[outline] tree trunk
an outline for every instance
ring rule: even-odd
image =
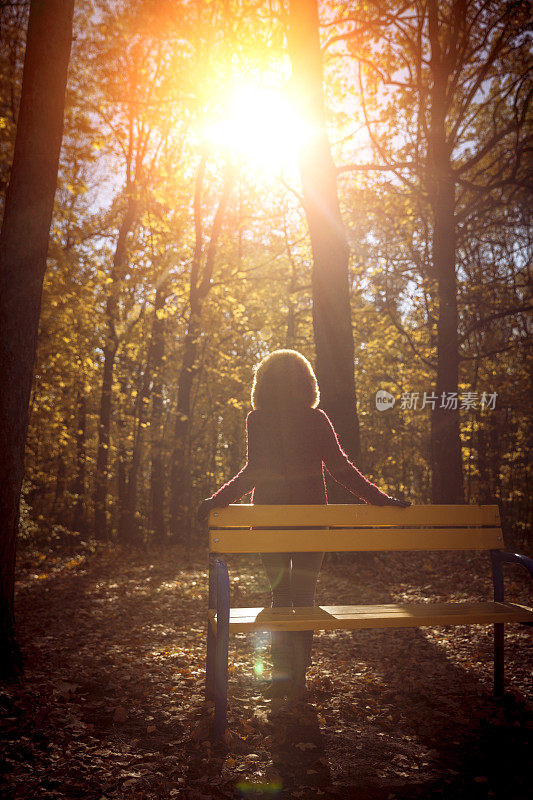
[[[22,88],[12,169],[5,202],[3,223],[0,237],[0,403],[0,578],[0,675],[4,677],[19,674],[22,668],[20,652],[15,637],[13,601],[14,595],[15,542],[18,525],[20,494],[24,471],[24,451],[27,432],[29,404],[45,271],[49,232],[52,216],[62,135],[67,73],[71,47],[74,0],[31,0]]]
[[[430,128],[428,135],[428,188],[433,217],[432,259],[438,287],[439,311],[437,337],[437,373],[436,390],[437,400],[431,414],[432,502],[436,504],[462,504],[464,500],[459,409],[449,409],[440,405],[443,394],[458,393],[459,369],[457,292],[455,267],[456,247],[455,204],[455,182],[451,161],[451,148],[446,135],[447,85],[449,74],[449,65],[443,57],[440,46],[436,2],[431,2],[429,9],[429,20],[431,51],[431,70],[432,74]]]
[[[106,508],[108,487],[108,474],[112,394],[112,388],[114,364],[117,348],[117,343],[112,341],[104,346],[104,362],[98,430],[98,443],[94,498],[94,535],[97,539],[104,540],[108,537]]]
[[[122,415],[117,424],[117,464],[116,468],[117,482],[117,497],[114,506],[114,526],[119,534],[124,523],[127,499],[127,465],[126,442],[127,438],[126,423]]]
[[[76,434],[76,476],[73,487],[73,492],[76,496],[76,500],[73,521],[73,526],[74,530],[82,534],[86,534],[85,497],[86,453],[86,418],[87,414],[86,405],[86,400],[83,388],[81,388],[79,393],[77,405]]]
[[[477,502],[484,504],[490,504],[494,500],[492,491],[488,461],[488,445],[485,425],[478,411],[477,415],[477,469],[478,475]]]
[[[153,370],[152,403],[150,427],[151,470],[150,483],[150,529],[155,543],[160,545],[164,542],[165,536],[164,507],[164,494],[163,435],[162,422],[163,416],[162,377],[161,373],[164,359],[164,319],[158,319],[158,311],[164,307],[166,296],[166,289],[160,287],[156,293],[154,308],[155,313],[152,333],[153,347]]]
[[[138,493],[138,475],[142,460],[144,445],[144,435],[150,403],[150,395],[152,395],[152,422],[154,415],[153,405],[156,404],[155,421],[160,439],[156,470],[160,470],[160,480],[157,496],[160,506],[155,515],[157,519],[159,544],[164,539],[163,507],[162,456],[161,426],[162,408],[162,386],[160,374],[164,353],[163,320],[158,318],[158,313],[164,306],[168,289],[164,281],[155,291],[154,310],[145,368],[142,377],[141,386],[137,396],[135,432],[131,459],[128,473],[127,492],[125,513],[121,526],[121,538],[130,543],[139,543],[139,530],[137,513]],[[154,517],[154,509],[152,504],[149,518]],[[154,394],[156,388],[158,395],[157,402]]]
[[[201,204],[201,194],[205,168],[205,159],[202,159],[197,175],[194,203],[195,233],[195,248],[192,260],[189,295],[190,309],[187,332],[185,338],[182,364],[179,377],[175,428],[171,468],[171,485],[170,526],[173,539],[184,541],[188,537],[187,506],[190,495],[188,482],[189,478],[188,438],[190,429],[191,395],[196,365],[198,341],[201,331],[202,304],[210,289],[218,241],[234,180],[233,169],[228,165],[225,172],[222,193],[213,221],[203,269],[201,270],[203,250],[203,224]]]
[[[64,521],[64,504],[63,506],[66,478],[66,467],[63,450],[61,451],[57,458],[56,484],[51,515],[53,522],[61,525]]]
[[[108,538],[107,508],[110,435],[112,411],[112,390],[115,359],[119,343],[116,328],[121,281],[127,260],[127,239],[137,215],[137,203],[129,190],[127,208],[119,230],[113,261],[113,267],[111,275],[112,282],[106,304],[106,341],[104,347],[104,361],[98,431],[98,443],[94,498],[94,536],[102,541]]]
[[[348,278],[349,248],[340,210],[337,191],[336,174],[326,130],[323,85],[322,58],[320,48],[317,0],[291,0],[288,41],[293,77],[293,91],[301,104],[304,116],[316,132],[303,146],[300,155],[300,169],[305,210],[310,235],[313,258],[312,288],[313,294],[313,320],[316,356],[316,371],[321,393],[321,406],[331,418],[343,446],[352,458],[360,464],[361,452],[354,375],[354,351]]]
[[[170,523],[173,540],[183,539],[185,532],[186,518],[185,499],[188,493],[187,489],[188,475],[187,444],[190,427],[190,408],[191,394],[196,364],[197,343],[200,330],[201,306],[195,305],[191,310],[188,328],[185,338],[182,364],[179,377],[171,475],[171,505],[170,509],[171,517]]]
[[[451,174],[439,181],[434,204],[433,263],[437,275],[439,306],[437,353],[437,371],[436,394],[438,399],[431,414],[432,496],[432,502],[438,504],[462,504],[464,500],[459,409],[448,409],[440,406],[443,393],[458,393],[459,371],[457,294],[455,264],[454,186]]]
[[[151,472],[150,481],[151,485],[150,528],[154,542],[158,545],[164,544],[165,538],[165,507],[162,420],[163,409],[162,394],[162,384],[160,379],[156,378],[153,391],[151,423]]]
[[[137,404],[133,445],[131,458],[128,470],[127,485],[125,503],[125,512],[121,517],[119,532],[120,539],[129,544],[139,544],[140,540],[137,511],[138,495],[138,476],[143,454],[144,440],[144,431],[148,414],[152,361],[152,339],[148,348],[147,359],[142,376],[141,385],[137,395]]]

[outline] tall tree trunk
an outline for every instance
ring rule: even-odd
[[[124,538],[125,524],[127,513],[127,485],[128,463],[127,447],[131,428],[135,429],[135,421],[137,410],[137,402],[133,414],[126,414],[123,410],[117,415],[116,426],[116,463],[115,470],[117,478],[117,484],[116,501],[113,505],[113,528],[117,530],[119,538]],[[135,382],[134,377],[130,383],[127,376],[123,374],[120,381],[119,394],[121,401],[130,394]],[[130,426],[130,416],[134,420]]]
[[[27,431],[29,402],[37,339],[49,233],[52,216],[62,135],[67,73],[71,47],[74,0],[31,0],[22,88],[12,169],[5,202],[3,222],[0,237],[0,406],[0,573],[0,676],[19,674],[22,668],[20,652],[16,642],[14,622],[14,589],[15,543],[18,524],[20,495],[24,471],[24,453]]]
[[[161,286],[156,293],[154,308],[155,313],[152,333],[153,341],[153,371],[152,402],[150,426],[150,448],[151,464],[150,487],[150,529],[155,543],[161,545],[165,538],[164,495],[163,432],[163,403],[162,390],[163,386],[161,373],[164,359],[164,319],[158,318],[158,311],[164,307],[166,296],[166,287]]]
[[[293,295],[298,291],[298,281],[296,265],[292,253],[287,227],[286,217],[284,215],[283,225],[286,254],[289,262],[290,270],[290,279],[287,288],[287,296],[286,300],[287,306],[287,323],[285,346],[290,349],[295,348],[297,337],[297,314],[296,309],[297,303],[293,301]]]
[[[58,454],[56,476],[56,484],[51,516],[54,523],[62,524],[64,520],[64,509],[63,505],[66,477],[66,467],[63,450]]]
[[[354,351],[348,278],[349,248],[339,206],[335,169],[327,136],[325,121],[322,60],[319,37],[319,20],[316,0],[290,0],[288,44],[293,76],[293,89],[302,106],[304,116],[316,132],[301,149],[300,166],[305,211],[309,229],[313,258],[312,288],[313,294],[313,321],[316,355],[316,369],[321,395],[321,405],[331,418],[343,445],[351,457],[360,463],[361,451],[354,374]]]
[[[477,423],[477,465],[478,479],[477,500],[479,503],[486,504],[490,503],[493,499],[489,470],[488,459],[488,446],[486,430],[484,423],[478,411],[476,415]]]
[[[187,446],[190,427],[190,411],[191,395],[196,364],[197,347],[198,337],[200,333],[201,305],[194,300],[190,314],[188,327],[184,344],[182,365],[180,371],[178,383],[178,393],[174,434],[171,476],[171,502],[170,509],[171,517],[170,524],[173,540],[184,540],[187,512],[185,501],[187,494],[188,473]]]
[[[439,303],[436,394],[438,399],[431,413],[432,499],[433,503],[462,504],[464,499],[459,409],[449,409],[440,406],[443,393],[458,393],[459,371],[457,294],[455,264],[454,185],[451,174],[439,181],[434,204],[433,263],[437,275]]]
[[[133,448],[128,474],[126,511],[121,528],[121,538],[132,543],[139,543],[139,531],[137,517],[138,487],[138,475],[142,459],[144,444],[144,436],[150,403],[150,395],[152,398],[152,411],[149,426],[155,423],[156,431],[151,437],[151,481],[150,528],[155,520],[157,541],[160,545],[164,538],[164,495],[162,449],[163,445],[161,428],[162,412],[162,391],[161,370],[164,354],[163,320],[157,315],[164,307],[168,290],[168,284],[165,278],[155,291],[154,310],[145,368],[143,373],[141,387],[137,397],[137,412]],[[156,475],[156,492],[153,491],[154,466]],[[160,505],[154,508],[155,501]]]
[[[429,34],[431,46],[431,69],[432,73],[430,129],[428,135],[429,193],[433,216],[432,259],[438,287],[439,310],[437,340],[437,372],[436,389],[437,401],[431,415],[432,502],[438,504],[462,504],[464,500],[459,409],[449,409],[441,405],[442,394],[458,393],[459,368],[457,292],[455,263],[456,253],[455,198],[455,183],[451,161],[451,149],[446,137],[447,86],[450,64],[443,56],[439,40],[437,0],[429,2]]]
[[[124,271],[127,261],[127,240],[137,215],[138,205],[132,195],[130,186],[128,194],[127,208],[120,226],[113,261],[111,276],[112,281],[106,304],[106,341],[104,347],[104,361],[98,429],[98,442],[94,497],[94,535],[97,539],[104,540],[108,538],[107,507],[110,436],[112,411],[112,391],[115,360],[119,342],[116,329],[120,291]]]
[[[117,426],[117,464],[116,468],[117,482],[117,498],[114,507],[114,527],[118,530],[120,536],[121,527],[123,526],[127,499],[127,461],[126,444],[125,442],[127,434],[125,433],[126,423],[123,419],[119,419]]]
[[[74,530],[82,534],[86,534],[85,497],[86,453],[86,419],[87,415],[86,400],[83,387],[79,391],[77,403],[76,434],[76,475],[73,487],[73,492],[76,496],[76,500],[73,521],[73,526]]]
[[[125,509],[125,513],[122,517],[119,533],[121,539],[130,544],[139,544],[140,537],[137,512],[138,496],[138,475],[142,460],[144,444],[144,431],[148,415],[149,397],[151,380],[152,360],[152,352],[153,346],[151,337],[146,362],[142,377],[141,385],[137,395],[137,404],[134,436],[131,459],[128,470]]]
[[[192,261],[189,294],[189,317],[183,352],[183,358],[178,383],[178,393],[171,470],[171,485],[170,524],[173,539],[184,541],[188,532],[185,528],[187,525],[186,510],[187,499],[190,495],[188,487],[189,475],[188,440],[190,428],[191,396],[194,377],[197,366],[196,361],[199,337],[201,332],[202,304],[210,289],[217,247],[234,179],[233,171],[229,164],[226,169],[221,197],[213,221],[203,269],[201,268],[203,252],[203,232],[201,202],[202,187],[205,170],[205,162],[203,158],[197,176],[194,204],[195,228],[195,249]]]
[[[111,338],[104,347],[104,361],[98,430],[98,442],[94,497],[94,536],[98,539],[105,540],[108,535],[106,506],[107,502],[110,434],[112,396],[112,388],[114,364],[118,343]],[[106,312],[110,312],[110,305],[108,300]]]

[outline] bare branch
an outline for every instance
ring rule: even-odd
[[[411,162],[398,162],[393,164],[380,164],[376,163],[360,164],[348,164],[335,168],[338,174],[351,171],[394,171],[397,169],[406,168],[413,169],[417,166]]]
[[[527,312],[533,310],[533,305],[523,305],[495,312],[492,314],[478,320],[469,327],[459,339],[459,344],[466,340],[471,334],[475,330],[486,327],[491,322],[497,319],[501,319],[515,314]]]

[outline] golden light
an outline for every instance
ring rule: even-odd
[[[234,157],[247,162],[249,166],[267,173],[273,176],[281,172],[290,171],[296,168],[299,149],[305,145],[312,132],[311,127],[298,112],[288,95],[280,90],[261,85],[247,84],[238,87],[228,95],[220,117],[207,125],[204,130],[204,135],[210,146],[224,150]]]

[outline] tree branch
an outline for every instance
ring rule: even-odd
[[[352,171],[393,171],[396,169],[405,168],[409,168],[413,169],[417,166],[411,162],[400,162],[393,164],[380,164],[376,163],[360,164],[348,164],[336,168],[337,174]]]
[[[504,317],[533,310],[533,305],[524,305],[496,312],[488,316],[482,318],[471,325],[459,339],[458,345],[460,344],[468,338],[473,331],[484,327],[493,320],[504,318]]]

